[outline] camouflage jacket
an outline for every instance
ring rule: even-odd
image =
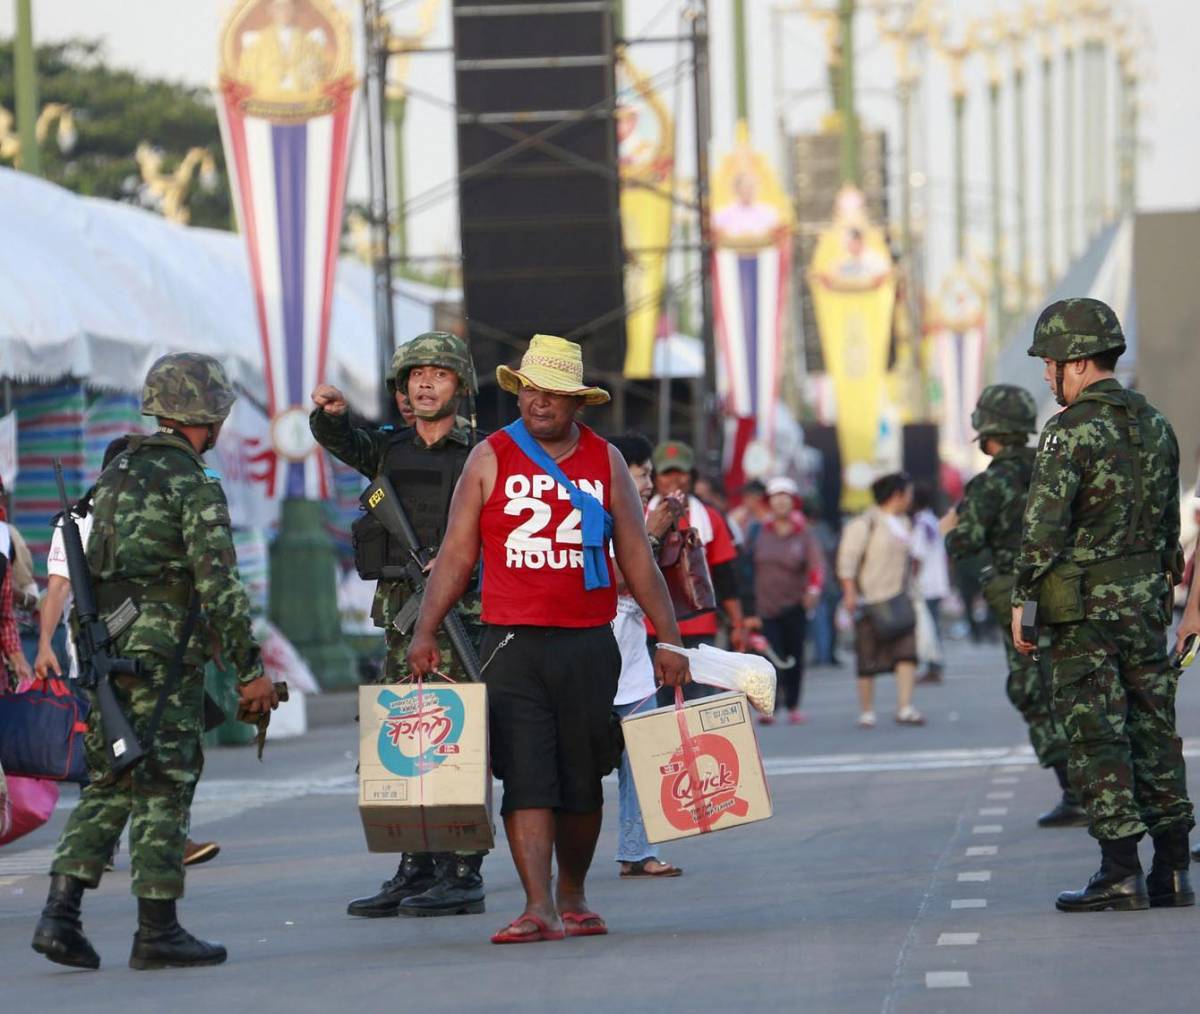
[[[1180,531],[1178,442],[1168,420],[1135,392],[1126,392],[1114,378],[1090,385],[1075,402],[1049,421],[1041,436],[1025,513],[1021,548],[1015,567],[1014,605],[1034,597],[1042,580],[1057,563],[1071,561],[1099,575],[1098,563],[1135,557],[1158,558],[1158,574],[1147,573],[1144,578],[1094,579],[1086,591],[1088,615],[1101,620],[1119,618],[1123,598],[1156,598],[1166,562],[1177,556]],[[1124,398],[1140,408],[1136,430],[1131,433],[1128,413],[1109,401]]]
[[[341,461],[373,481],[379,475],[385,453],[392,440],[407,433],[405,429],[397,430],[391,427],[365,428],[352,426],[348,413],[332,415],[317,407],[310,415],[310,429],[318,443]],[[377,584],[372,607],[372,619],[377,626],[388,627],[410,593],[410,587],[403,581],[379,580]],[[409,430],[414,447],[435,455],[451,442],[469,447],[471,436],[468,421],[456,416],[455,425],[446,437],[431,445],[426,445],[414,427]],[[467,593],[460,607],[478,612],[477,594]],[[403,499],[404,489],[397,489],[398,495]]]
[[[204,618],[190,639],[186,660],[189,665],[202,665],[212,645],[219,648],[224,665],[235,670],[243,684],[263,675],[261,652],[251,633],[250,605],[238,571],[227,502],[219,478],[182,437],[167,433],[131,438],[129,450],[118,457],[97,481],[93,504],[95,520],[87,547],[88,562],[102,606],[106,584],[122,598],[130,588],[141,613],[117,641],[118,651],[133,656],[148,654],[169,659],[174,655],[186,620],[188,592],[195,588]]]
[[[1001,574],[1010,574],[1020,547],[1023,517],[1030,474],[1035,454],[1032,447],[1005,446],[993,457],[986,470],[973,478],[967,485],[958,512],[957,524],[945,537],[946,550],[953,559],[960,560],[989,550],[994,571]]]

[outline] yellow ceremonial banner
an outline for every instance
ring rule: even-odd
[[[617,120],[619,170],[621,182],[620,212],[626,261],[625,278],[627,348],[624,374],[633,380],[652,377],[654,345],[662,309],[667,247],[671,237],[672,211],[674,125],[664,102],[646,79],[622,54],[617,65],[621,83]]]
[[[883,231],[868,224],[862,194],[852,187],[843,187],[836,200],[833,226],[819,237],[808,273],[815,314],[826,369],[833,381],[836,401],[838,439],[842,462],[842,509],[855,512],[871,505],[869,487],[875,476],[881,403],[884,398],[896,287],[893,264]]]

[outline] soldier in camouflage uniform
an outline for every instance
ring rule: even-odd
[[[225,947],[194,938],[177,923],[176,902],[184,890],[183,854],[193,793],[202,768],[204,668],[210,641],[219,644],[225,662],[239,674],[241,702],[255,714],[279,704],[251,634],[249,603],[238,574],[227,504],[218,474],[206,467],[200,455],[213,446],[236,396],[218,361],[206,355],[185,353],[164,356],[149,369],[143,390],[142,411],[159,419],[156,434],[132,437],[128,447],[104,471],[95,486],[94,525],[86,551],[99,610],[107,613],[129,598],[139,607],[137,618],[116,638],[116,653],[141,662],[143,678],[122,678],[114,689],[147,755],[137,766],[115,778],[108,769],[99,711],[94,699],[85,737],[90,779],[61,836],[51,868],[51,890],[33,939],[33,948],[57,963],[96,969],[100,959],[81,929],[80,906],[84,887],[95,888],[125,824],[130,823],[131,890],[138,899],[138,925],[130,960],[131,968],[155,968],[218,964],[226,959]],[[167,691],[154,739],[148,728],[160,697]]]
[[[431,331],[414,338],[396,351],[387,383],[399,406],[405,394],[416,417],[412,427],[367,429],[352,426],[343,394],[331,385],[321,385],[311,395],[317,406],[309,420],[316,440],[333,455],[371,480],[385,474],[390,480],[423,546],[435,555],[444,533],[450,498],[475,439],[472,426],[455,413],[463,397],[476,393],[474,371],[466,343],[452,334]],[[411,853],[403,855],[397,872],[375,895],[350,901],[347,912],[354,916],[447,915],[483,911],[485,894],[480,869],[484,852],[455,854]],[[379,524],[368,516],[356,523],[356,563],[364,579],[378,579],[372,610],[373,623],[385,630],[387,652],[383,682],[396,683],[408,677],[407,653],[417,604],[407,583],[387,576],[386,566],[403,563],[404,553],[373,526]],[[460,603],[469,636],[478,645],[480,602],[475,588]],[[456,679],[466,678],[444,634],[440,634],[441,672]],[[403,632],[394,624],[402,613]]]
[[[956,561],[988,551],[990,555],[990,571],[985,574],[984,595],[1002,628],[1008,666],[1007,695],[1027,723],[1030,740],[1041,766],[1054,769],[1062,790],[1061,802],[1037,820],[1040,827],[1086,826],[1088,817],[1069,785],[1067,767],[1067,745],[1063,730],[1053,715],[1047,683],[1037,660],[1015,651],[1009,621],[1014,562],[1020,546],[1023,515],[1035,452],[1027,443],[1029,435],[1036,432],[1036,405],[1031,395],[1022,388],[1000,384],[987,387],[981,394],[971,419],[982,449],[992,459],[987,469],[969,481],[957,511],[943,520],[947,553]]]
[[[1171,591],[1180,573],[1179,450],[1170,423],[1139,394],[1123,388],[1112,373],[1126,342],[1113,310],[1097,300],[1077,297],[1052,304],[1039,317],[1029,354],[1044,359],[1047,379],[1064,410],[1043,431],[1031,481],[1012,599],[1013,641],[1024,654],[1036,649],[1020,630],[1021,607],[1029,598],[1038,602],[1038,623],[1048,630],[1055,702],[1068,734],[1070,780],[1089,813],[1091,834],[1099,840],[1103,862],[1084,890],[1060,893],[1056,903],[1061,911],[1128,910],[1194,904],[1188,873],[1188,833],[1194,823],[1174,709],[1179,674],[1168,664],[1166,635],[1171,616]],[[1154,861],[1149,877],[1143,877],[1136,844],[1147,831],[1154,840]]]

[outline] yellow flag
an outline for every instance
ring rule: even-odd
[[[672,215],[674,125],[665,104],[643,75],[622,54],[618,65],[622,88],[617,114],[618,153],[621,184],[620,211],[626,261],[625,278],[627,348],[624,374],[633,380],[652,377],[654,344],[662,308],[667,248],[670,242]]]
[[[874,477],[881,404],[884,397],[896,286],[892,260],[882,231],[867,224],[861,192],[845,186],[837,197],[833,226],[819,237],[808,273],[814,309],[826,369],[832,379],[837,406],[837,433],[842,462],[842,507],[851,512],[870,506],[869,486]]]

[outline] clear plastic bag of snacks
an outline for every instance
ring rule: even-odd
[[[760,655],[732,652],[705,645],[692,649],[687,649],[659,642],[656,646],[688,656],[693,681],[724,689],[743,692],[756,710],[768,716],[773,714],[775,707],[777,676],[775,668],[769,660]]]

